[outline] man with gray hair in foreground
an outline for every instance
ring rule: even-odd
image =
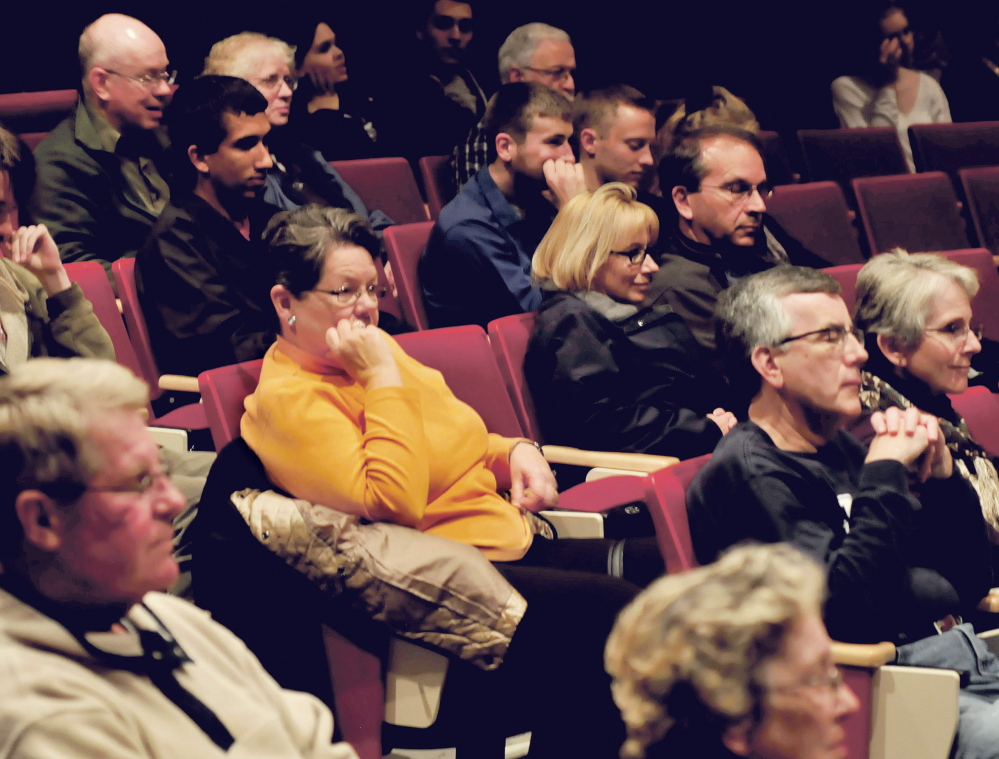
[[[0,756],[29,758],[205,756],[227,751],[247,757],[312,757],[328,759],[357,759],[349,744],[331,744],[333,722],[328,709],[312,696],[281,689],[237,638],[189,603],[160,593],[178,577],[172,552],[173,522],[185,501],[161,466],[159,452],[144,424],[148,388],[125,368],[110,362],[87,359],[36,359],[0,381],[0,672]]]
[[[788,544],[740,546],[731,550],[713,565],[660,579],[643,591],[620,615],[606,647],[606,667],[613,678],[612,691],[627,726],[628,736],[620,755],[626,759],[643,759],[647,756],[716,758],[740,756],[768,759],[838,759],[846,752],[844,721],[860,705],[832,660],[831,643],[820,616],[825,581],[820,567]]]
[[[501,84],[516,82],[535,82],[546,85],[562,93],[570,100],[574,98],[576,90],[575,82],[576,64],[574,50],[569,34],[560,29],[538,21],[518,27],[510,33],[498,51],[499,76]],[[455,173],[456,189],[460,188],[495,157],[491,154],[483,119],[470,132],[465,142],[457,145],[452,156],[452,167]]]
[[[826,567],[829,595],[824,617],[830,633],[842,641],[868,643],[887,640],[898,645],[898,663],[973,672],[968,686],[962,690],[960,723],[953,757],[999,757],[999,663],[960,616],[970,614],[992,584],[990,548],[976,494],[956,472],[935,417],[917,410],[892,408],[871,416],[874,437],[868,450],[843,428],[860,415],[860,370],[868,357],[833,278],[820,270],[782,265],[740,280],[721,294],[717,310],[719,346],[731,385],[749,400],[748,419],[725,436],[688,491],[687,505],[693,544],[699,562],[714,561],[725,548],[747,539],[792,543]]]

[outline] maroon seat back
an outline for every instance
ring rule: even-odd
[[[959,209],[957,198],[952,185],[946,174],[939,172],[853,179],[852,183],[857,201],[858,213],[871,255],[883,252],[897,246],[912,252],[933,252],[967,248],[971,247]]]
[[[491,345],[511,399],[517,412],[522,427],[532,439],[542,441],[541,431],[536,419],[535,409],[523,370],[527,347],[533,330],[535,314],[531,312],[503,317],[489,323],[488,332]]]
[[[808,249],[834,265],[862,263],[865,259],[860,247],[856,230],[851,222],[845,197],[839,185],[831,181],[803,184],[776,187],[773,195],[767,202],[767,213],[773,217],[781,227]]]
[[[908,173],[908,168],[896,131],[889,127],[870,128],[848,128],[825,130],[805,129],[797,132],[804,157],[807,179],[811,182],[829,180],[837,182],[847,194],[848,201],[852,201],[849,183],[854,178]]]
[[[369,210],[380,209],[398,225],[425,221],[428,217],[410,165],[404,158],[391,157],[337,161],[331,161],[330,165],[339,173],[347,185],[359,195]]]
[[[966,168],[999,165],[999,121],[981,122],[918,124],[910,126],[908,131],[916,170],[920,172],[943,171],[949,175],[956,189],[960,190],[959,169]]]
[[[524,433],[510,400],[501,374],[485,331],[476,324],[421,331],[397,336],[398,343],[407,353],[421,363],[441,372],[447,385],[458,399],[468,404],[481,416],[489,431],[508,437],[523,437]]]
[[[263,359],[215,368],[201,373],[198,377],[198,381],[206,416],[216,450],[220,451],[228,443],[240,436],[240,423],[244,410],[244,399],[254,392],[259,381]]]
[[[427,198],[427,202],[431,220],[436,220],[442,208],[457,194],[454,173],[451,167],[451,155],[425,156],[419,160],[419,166],[424,185]]]
[[[978,242],[995,254],[999,254],[999,166],[980,168],[965,168],[958,171],[966,201],[966,207],[970,216]]]
[[[393,270],[399,294],[399,300],[403,316],[409,324],[419,330],[429,329],[429,325],[425,311],[422,290],[419,279],[418,270],[419,259],[427,243],[434,222],[424,221],[419,223],[398,225],[387,228],[384,232],[384,241],[387,254]]]

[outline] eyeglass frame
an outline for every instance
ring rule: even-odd
[[[151,92],[162,82],[172,87],[175,84],[178,73],[177,69],[166,70],[156,74],[145,74],[141,76],[136,76],[127,74],[114,70],[104,68],[107,73],[134,81],[144,88]]]
[[[555,83],[562,83],[571,77],[575,80],[576,69],[561,66],[552,68],[544,69],[525,65],[518,68],[528,70],[538,74],[542,74],[552,78]]]
[[[697,191],[699,192],[706,188],[718,189],[729,193],[730,197],[729,202],[734,205],[748,203],[754,192],[759,194],[761,199],[765,202],[772,197],[774,190],[774,186],[768,179],[755,185],[751,185],[743,180],[734,180],[727,185],[740,183],[749,185],[748,189],[738,192],[731,189],[726,185],[709,185],[701,183]]]
[[[983,339],[985,329],[982,323],[976,324],[964,324],[959,336],[959,330],[948,330],[951,324],[946,325],[940,328],[925,328],[924,332],[928,333],[931,332],[941,334],[945,339],[954,341],[955,345],[964,346],[967,342],[969,333],[973,333],[979,342]]]
[[[636,251],[619,251],[611,250],[608,255],[617,255],[627,257],[632,266],[642,266],[649,255],[649,252],[647,248],[641,248]]]
[[[834,665],[831,665],[829,669],[825,674],[821,675],[816,674],[797,683],[786,685],[776,686],[764,684],[764,689],[769,691],[776,692],[794,690],[801,688],[813,688],[824,687],[828,688],[831,695],[836,696],[845,684],[845,677],[842,671]]]
[[[467,34],[474,33],[474,18],[456,18],[443,14],[433,14],[429,20],[429,24],[439,31],[450,31],[457,25],[460,34]],[[444,19],[447,19],[449,23],[444,24]]]
[[[287,85],[292,92],[296,91],[298,86],[298,79],[290,74],[285,76],[276,73],[263,79],[258,79],[256,86],[265,88],[269,90],[279,89],[282,82]]]
[[[334,296],[337,303],[341,306],[351,306],[360,300],[362,292],[369,295],[374,295],[374,302],[378,303],[387,295],[388,287],[383,285],[369,285],[362,287],[356,288],[356,295],[345,302],[342,298],[346,291],[353,289],[351,285],[344,285],[336,290],[325,290],[317,288],[312,288],[306,292],[314,292]]]
[[[141,495],[146,493],[164,480],[171,481],[172,473],[169,467],[165,467],[155,472],[149,472],[136,479],[134,483],[130,485],[93,486],[89,485],[84,488],[84,492],[130,493]]]
[[[782,347],[792,342],[798,341],[805,338],[825,333],[829,336],[838,335],[834,341],[827,336],[822,342],[845,350],[846,341],[848,336],[852,335],[862,347],[864,344],[864,334],[863,330],[855,326],[848,329],[842,325],[830,325],[830,326],[797,335],[790,336],[776,343],[773,347]]]

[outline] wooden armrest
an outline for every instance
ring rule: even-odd
[[[840,665],[876,668],[893,662],[896,657],[896,648],[894,644],[886,641],[873,644],[852,644],[835,641],[832,644],[832,654],[834,662]]]
[[[575,448],[553,445],[544,445],[542,451],[547,461],[552,464],[561,464],[591,467],[604,467],[622,470],[630,470],[648,473],[679,463],[679,459],[675,457],[635,453],[587,451]]]
[[[158,382],[160,389],[169,391],[198,393],[200,392],[197,378],[188,376],[164,374],[160,377]]]
[[[992,588],[989,592],[978,604],[977,609],[984,612],[999,613],[999,588]]]

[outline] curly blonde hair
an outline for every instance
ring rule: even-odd
[[[798,619],[820,610],[824,592],[824,575],[819,565],[788,544],[738,546],[723,555],[716,563],[681,575],[663,577],[643,591],[620,615],[606,645],[605,667],[613,679],[612,692],[627,728],[627,738],[620,751],[621,759],[643,759],[647,748],[661,739],[675,727],[720,744],[726,729],[747,719],[757,722],[762,718],[762,668],[783,650],[786,638]],[[711,746],[705,746],[705,755],[712,755]]]

